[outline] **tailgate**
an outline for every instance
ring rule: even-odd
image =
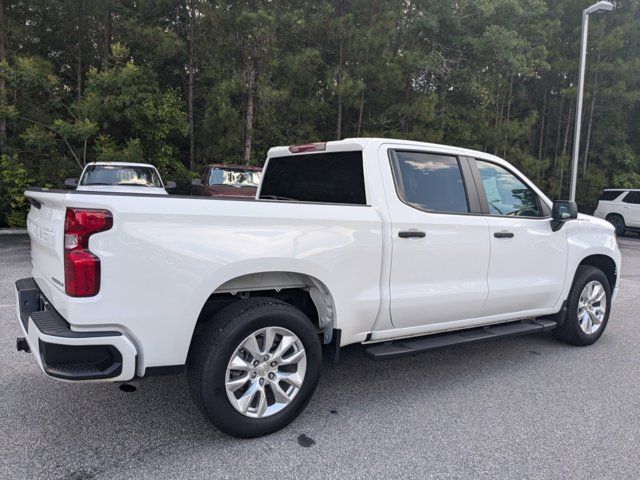
[[[54,289],[64,292],[64,260],[63,256],[64,244],[64,227],[66,207],[65,203],[66,193],[44,192],[27,192],[26,194],[32,205],[27,218],[27,227],[31,243],[31,254],[33,275],[40,287],[48,298],[52,298],[51,294]]]

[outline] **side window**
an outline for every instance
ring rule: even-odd
[[[630,192],[621,200],[625,203],[638,204],[640,204],[640,192]]]
[[[622,192],[622,190],[606,190],[601,193],[601,194],[598,199],[598,201],[610,201],[614,200],[620,196]]]
[[[403,202],[415,208],[429,212],[452,213],[468,213],[469,209],[465,189],[459,164],[457,158],[453,156],[442,155],[408,151],[394,151],[392,157],[392,169],[398,195]]]
[[[492,163],[480,160],[476,160],[482,182],[491,214],[496,215],[503,215],[537,217],[543,216],[541,213],[537,196],[534,191],[522,182],[514,175],[502,167]]]
[[[224,171],[223,170],[218,168],[215,168],[211,170],[211,171],[208,183],[210,186],[223,184],[225,179]]]

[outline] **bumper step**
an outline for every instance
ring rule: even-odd
[[[31,351],[36,357],[39,364],[46,374],[52,377],[74,381],[99,380],[121,381],[130,379],[135,375],[136,357],[136,348],[122,332],[109,330],[101,331],[74,331],[68,322],[56,311],[31,277],[16,281],[16,296],[18,307],[18,313],[23,329],[24,337],[17,337],[16,346],[19,351]]]
[[[366,349],[366,355],[375,360],[384,360],[416,355],[422,353],[452,346],[473,343],[481,341],[543,331],[551,330],[557,326],[557,322],[546,319],[534,319],[536,320],[521,321],[459,331],[401,340],[373,345]]]
[[[79,332],[71,330],[68,323],[54,310],[39,311],[31,312],[30,315],[35,325],[41,333],[52,336],[66,338],[92,338],[97,336],[102,337],[110,337],[123,335],[121,332],[113,331],[89,332]]]

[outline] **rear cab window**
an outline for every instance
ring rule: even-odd
[[[136,186],[161,188],[162,184],[158,175],[155,169],[151,167],[111,165],[91,165],[86,168],[80,182],[80,186],[89,186],[93,185],[98,186]]]
[[[267,167],[263,176],[260,192],[259,199],[307,202],[333,204],[366,205],[366,199],[362,151],[311,153],[269,158]]]

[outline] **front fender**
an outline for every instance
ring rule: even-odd
[[[619,284],[621,265],[621,254],[618,247],[614,229],[608,223],[596,218],[581,215],[576,221],[567,222],[564,226],[567,230],[568,252],[567,267],[563,292],[556,306],[558,310],[567,298],[578,268],[587,258],[596,255],[601,255],[611,258],[616,266],[616,284],[611,286],[615,295]]]

